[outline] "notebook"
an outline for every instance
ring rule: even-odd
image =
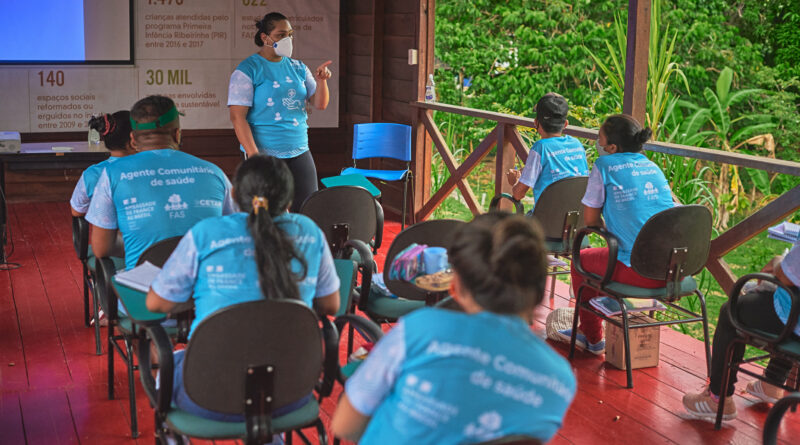
[[[115,274],[115,278],[118,283],[142,292],[148,292],[150,285],[155,279],[158,274],[162,269],[147,261],[144,262],[144,263],[132,269]]]
[[[654,299],[638,299],[632,298],[622,300],[626,306],[627,312],[644,312],[654,310],[664,310],[667,308],[662,303]],[[590,304],[605,315],[610,316],[621,314],[621,309],[619,304],[616,300],[606,296],[602,296],[590,299]]]

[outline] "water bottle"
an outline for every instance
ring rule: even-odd
[[[100,135],[98,131],[93,128],[90,127],[88,133],[88,143],[90,146],[93,145],[98,145],[100,142]],[[96,116],[92,116],[93,118]]]
[[[435,83],[433,74],[429,74],[425,92],[425,102],[432,102],[436,100],[435,87]]]

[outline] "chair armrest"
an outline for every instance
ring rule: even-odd
[[[778,400],[769,411],[764,424],[763,435],[763,445],[772,445],[777,443],[777,437],[780,424],[787,410],[793,407],[798,403],[800,403],[800,392],[793,392]]]
[[[174,365],[173,346],[165,329],[159,324],[142,326],[142,332],[139,337],[139,344],[138,355],[140,380],[152,407],[156,409],[156,413],[165,413],[169,410],[172,398],[173,389]],[[151,361],[151,342],[155,344],[158,356],[159,380],[157,390],[155,379],[152,374],[153,365]]]
[[[361,275],[361,283],[357,298],[358,298],[358,307],[363,310],[369,297],[369,292],[371,287],[372,275],[376,269],[372,253],[367,245],[362,241],[354,239],[350,239],[346,241],[345,246],[354,248],[360,255],[361,261],[358,265],[359,272]]]
[[[323,372],[322,376],[316,387],[317,392],[320,400],[330,395],[334,385],[339,375],[339,332],[336,325],[330,321],[328,317],[321,317],[321,321],[324,349]]]
[[[384,221],[385,218],[383,208],[377,200],[374,200],[375,204],[376,214],[376,232],[372,249],[373,254],[377,254],[378,249],[380,248],[382,244]]]
[[[585,227],[578,230],[575,236],[572,248],[572,265],[578,273],[578,274],[591,280],[598,281],[600,285],[604,285],[610,282],[614,272],[617,261],[618,249],[618,241],[616,237],[605,229],[594,227]],[[586,271],[581,264],[580,253],[583,240],[590,233],[596,234],[605,240],[608,248],[608,260],[605,272],[602,277],[596,274]]]
[[[177,323],[177,328],[176,343],[181,343],[185,344],[188,343],[188,338],[194,316],[194,301],[192,298],[190,301],[176,305],[170,313],[168,313],[168,318],[175,319]]]
[[[334,323],[339,332],[344,332],[345,327],[349,324],[351,326],[365,339],[372,343],[376,343],[382,338],[384,334],[379,325],[372,321],[359,315],[351,314],[345,314],[338,317],[334,320]],[[341,369],[338,362],[338,353],[337,356],[337,380],[342,383],[344,383],[345,379],[341,374]]]
[[[730,317],[735,329],[760,340],[771,343],[780,343],[787,339],[793,332],[797,323],[800,312],[800,293],[797,287],[788,287],[782,283],[778,278],[773,275],[762,273],[752,273],[743,276],[737,280],[731,292],[729,300],[730,313]],[[780,334],[776,335],[759,332],[755,332],[748,328],[740,318],[738,304],[741,292],[745,284],[752,280],[758,280],[767,281],[787,290],[791,300],[791,307],[787,322]]]
[[[112,279],[116,272],[116,267],[113,261],[108,257],[96,258],[96,291],[98,294],[101,305],[107,316],[110,322],[118,319],[118,302],[117,295],[113,288]]]
[[[73,246],[79,259],[82,261],[86,261],[88,257],[89,231],[89,225],[84,217],[78,217],[72,216],[72,234]]]
[[[507,193],[502,193],[492,198],[490,202],[489,209],[492,210],[496,210],[498,207],[502,199],[506,199],[512,202],[515,209],[515,213],[520,214],[524,214],[524,209],[522,203],[518,200],[514,198],[511,194]]]

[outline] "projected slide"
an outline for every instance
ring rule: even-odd
[[[130,0],[0,0],[0,15],[3,19],[3,24],[0,28],[0,41],[8,43],[0,46],[0,63],[120,63],[131,62]]]

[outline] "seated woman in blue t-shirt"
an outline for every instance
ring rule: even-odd
[[[517,215],[494,213],[479,216],[459,229],[448,252],[454,271],[450,292],[464,312],[433,308],[420,309],[402,318],[375,347],[362,365],[348,381],[333,418],[331,428],[336,436],[366,444],[449,443],[476,443],[511,435],[523,435],[546,442],[556,433],[574,396],[576,385],[574,376],[567,362],[531,331],[529,324],[534,309],[542,301],[547,265],[541,232],[533,221]]]
[[[290,172],[282,160],[257,154],[243,162],[236,171],[232,190],[233,198],[242,211],[231,215],[209,218],[198,223],[187,232],[152,284],[146,300],[147,309],[154,312],[169,312],[178,304],[194,299],[195,317],[190,332],[190,338],[197,325],[215,311],[235,304],[264,299],[300,299],[322,316],[335,314],[339,307],[339,282],[328,245],[321,229],[310,219],[302,215],[286,212],[293,198],[293,184]],[[183,350],[175,352],[173,402],[181,409],[209,419],[225,421],[243,421],[243,416],[232,416],[206,410],[198,406],[186,395],[182,382]],[[303,399],[274,414],[289,412],[303,404]]]
[[[650,139],[652,132],[649,128],[643,128],[632,116],[620,114],[608,117],[600,128],[597,143],[599,157],[595,162],[589,177],[586,192],[582,200],[584,206],[583,215],[586,226],[604,227],[618,239],[617,261],[612,277],[613,281],[645,288],[657,288],[665,286],[664,281],[655,280],[641,276],[631,268],[631,253],[634,242],[645,222],[654,215],[675,205],[670,186],[660,168],[642,153],[644,143]],[[605,342],[601,318],[585,310],[579,312],[580,325],[576,340],[576,346],[597,355],[605,353]],[[581,264],[586,271],[601,275],[606,271],[608,257],[608,247],[581,249]],[[571,286],[577,299],[582,279],[573,266],[571,273]],[[586,288],[580,294],[581,301],[587,301],[598,296],[597,290]],[[558,331],[559,337],[568,343],[571,339],[572,329]]]

